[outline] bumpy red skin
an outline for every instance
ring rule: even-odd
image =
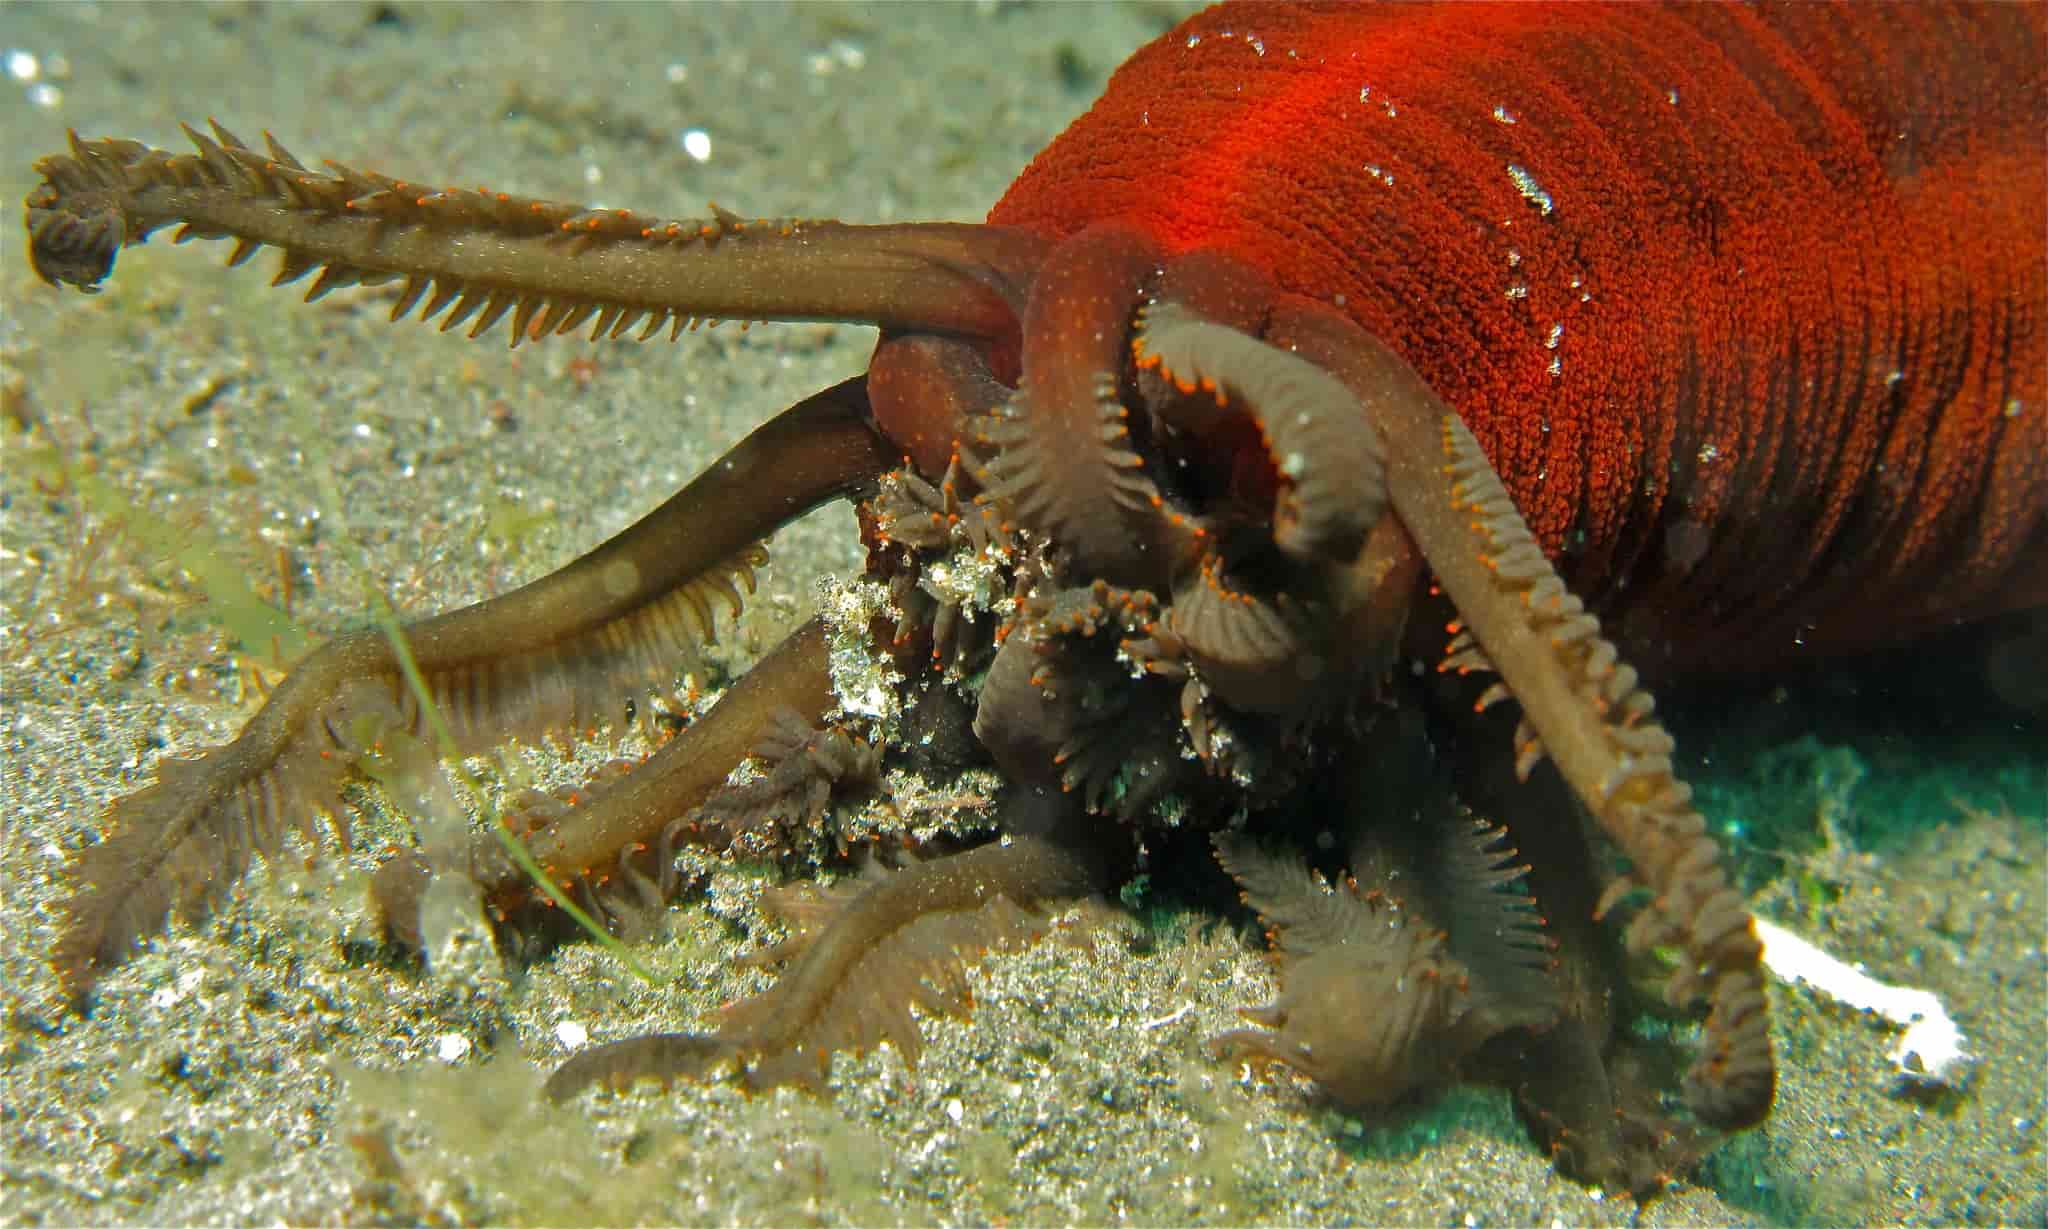
[[[2037,5],[1559,6],[1226,6],[1201,15],[1124,64],[1098,103],[1034,161],[989,218],[1059,237],[1108,218],[1130,221],[1175,252],[1213,246],[1264,271],[1287,289],[1338,305],[1404,355],[1463,414],[1535,531],[1577,589],[1619,615],[1634,651],[1675,664],[1761,665],[1810,651],[1898,638],[1940,622],[2043,601],[2048,547],[2048,11]]]

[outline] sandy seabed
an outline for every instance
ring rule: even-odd
[[[537,1087],[571,1039],[688,1027],[752,983],[725,963],[744,949],[745,883],[720,881],[635,951],[663,980],[649,988],[592,945],[571,946],[525,973],[415,974],[378,955],[362,902],[365,873],[405,820],[371,804],[354,855],[279,859],[206,924],[180,927],[108,980],[89,1020],[67,1013],[46,962],[65,865],[108,801],[149,782],[157,757],[226,741],[256,698],[226,632],[193,597],[188,549],[223,560],[272,596],[288,571],[298,623],[322,633],[360,622],[368,582],[413,614],[472,601],[558,565],[640,515],[774,410],[861,367],[872,331],[827,325],[723,329],[674,344],[467,345],[418,326],[387,327],[376,292],[342,292],[308,309],[201,250],[133,249],[103,296],[56,295],[33,278],[17,233],[1,246],[0,741],[0,948],[7,1010],[0,1062],[0,1223],[444,1222],[1654,1224],[2043,1222],[2047,1043],[2041,771],[2001,729],[1983,747],[1862,728],[1871,774],[1846,801],[1863,832],[1914,832],[1767,889],[1758,907],[1883,975],[1939,990],[1982,1055],[1965,1090],[1931,1098],[1895,1094],[1880,1027],[1781,987],[1773,995],[1783,1082],[1775,1116],[1642,1213],[1556,1176],[1495,1091],[1459,1090],[1402,1122],[1366,1126],[1207,1058],[1199,1044],[1271,989],[1249,938],[1191,915],[1148,944],[1044,945],[982,968],[971,1022],[928,1022],[929,1049],[913,1074],[890,1051],[838,1062],[828,1098],[689,1087],[545,1106]],[[12,5],[0,10],[0,48],[37,57],[0,88],[0,195],[19,201],[68,127],[180,147],[179,120],[274,132],[295,150],[418,179],[691,216],[712,201],[750,215],[977,220],[1023,163],[1098,92],[1111,67],[1182,11],[1171,5],[776,6]],[[830,508],[779,535],[759,594],[712,668],[732,670],[809,613],[814,576],[860,569],[850,514]],[[1753,772],[1739,726],[1795,748],[1807,731],[1770,698],[1758,714],[1719,715],[1694,756],[1715,823],[1826,773]],[[1928,797],[1965,770],[2018,817],[1885,815],[1889,800]]]

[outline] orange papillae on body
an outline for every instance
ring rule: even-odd
[[[1638,618],[1659,620],[1679,663],[1710,660],[1734,642],[1755,655],[1892,637],[1931,621],[2019,604],[2023,560],[2042,560],[2048,467],[2048,163],[2043,162],[2042,10],[2036,7],[1456,6],[1430,12],[1351,5],[1212,11],[1128,61],[1095,108],[1038,157],[989,217],[1059,237],[1111,218],[1137,227],[1171,252],[1213,247],[1266,272],[1287,290],[1336,305],[1410,361],[1468,424],[1545,550],[1595,606],[1625,588]]]

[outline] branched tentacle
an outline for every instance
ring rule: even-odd
[[[1231,328],[1201,319],[1176,302],[1160,301],[1141,312],[1131,346],[1137,366],[1169,380],[1185,396],[1154,408],[1176,425],[1201,431],[1200,421],[1223,415],[1242,415],[1252,422],[1280,484],[1272,515],[1274,543],[1291,557],[1343,563],[1355,558],[1386,507],[1383,449],[1377,433],[1361,419],[1355,396],[1340,381],[1317,365]],[[1204,407],[1197,393],[1207,393],[1212,404]]]
[[[1266,598],[1231,587],[1223,575],[1220,561],[1212,555],[1178,590],[1164,620],[1178,645],[1212,688],[1229,703],[1254,712],[1294,712],[1304,704],[1306,680],[1297,671],[1316,657],[1304,642],[1303,615],[1287,597]]]
[[[1147,759],[1137,775],[1141,788],[1115,797],[1117,775],[1148,740],[1163,736],[1161,724],[1131,710],[1144,696],[1134,686],[1120,655],[1125,639],[1155,626],[1157,602],[1145,591],[1129,592],[1099,580],[1092,585],[1024,598],[983,684],[975,721],[975,732],[1009,774],[1025,780],[1057,783],[1064,792],[1079,794],[1090,811],[1141,806],[1164,787],[1161,767]]]
[[[1721,1125],[1749,1125],[1768,1108],[1773,1077],[1757,940],[1745,903],[1720,870],[1720,853],[1671,764],[1672,740],[1651,717],[1653,702],[1576,597],[1565,591],[1468,431],[1454,418],[1446,421],[1444,450],[1457,504],[1489,542],[1486,560],[1502,590],[1523,595],[1529,622],[1572,690],[1567,713],[1534,705],[1516,680],[1524,672],[1504,664],[1503,673],[1527,714],[1518,737],[1517,772],[1525,776],[1537,755],[1551,755],[1654,894],[1648,907],[1627,932],[1632,950],[1676,944],[1687,956],[1665,990],[1674,1006],[1711,996],[1706,1052],[1687,1076],[1687,1094],[1702,1117]]]
[[[341,286],[405,280],[392,319],[414,310],[450,329],[468,321],[475,337],[509,316],[514,342],[589,326],[593,337],[680,330],[703,319],[852,320],[994,337],[1014,325],[1010,289],[1041,256],[1043,241],[1006,228],[929,225],[868,227],[797,220],[748,221],[723,210],[704,220],[679,221],[479,190],[435,188],[328,162],[311,169],[266,135],[267,152],[257,151],[215,124],[211,136],[186,128],[198,152],[178,155],[124,139],[72,140],[70,152],[38,163],[44,181],[28,198],[32,264],[45,280],[91,290],[109,274],[119,249],[171,224],[185,238],[233,238],[235,264],[265,245],[282,252],[278,285],[318,272],[309,299]]]
[[[958,679],[978,668],[994,645],[996,622],[993,612],[1007,596],[1006,574],[1013,572],[1019,554],[1011,540],[1001,533],[994,507],[985,501],[963,502],[959,496],[964,479],[957,456],[936,487],[906,467],[884,476],[873,502],[877,531],[883,541],[901,548],[906,556],[891,581],[892,602],[902,614],[897,631],[899,644],[920,628],[929,634],[932,660],[951,678]]]
[[[560,883],[596,868],[607,874],[620,849],[677,838],[670,830],[680,819],[691,818],[679,835],[695,843],[716,843],[725,834],[691,813],[722,787],[733,769],[756,750],[781,713],[792,712],[809,722],[821,721],[834,704],[824,630],[815,619],[794,632],[729,689],[707,713],[660,747],[634,772],[587,792],[574,811],[574,821],[550,825],[527,842],[535,861]],[[494,915],[508,920],[535,900],[533,889],[489,833],[474,840],[468,871],[483,886]]]
[[[1431,830],[1415,850],[1373,841],[1368,865],[1353,867],[1359,879],[1332,889],[1298,860],[1280,858],[1237,836],[1218,835],[1214,843],[1219,861],[1268,928],[1283,986],[1275,1002],[1243,1013],[1270,1031],[1234,1030],[1211,1040],[1221,1052],[1286,1064],[1306,1075],[1350,1107],[1379,1106],[1446,1074],[1492,1036],[1511,1028],[1547,1027],[1557,1015],[1560,996],[1541,919],[1518,882],[1527,868],[1508,864],[1514,852],[1498,850],[1502,830],[1478,820]]]
[[[891,1043],[910,1067],[917,1063],[923,1041],[910,1007],[932,1014],[963,1014],[971,1002],[963,970],[982,953],[1043,934],[1051,907],[1106,889],[1114,872],[1094,839],[1074,830],[1073,816],[1019,815],[1019,809],[1040,810],[1047,805],[1024,792],[1009,798],[1004,828],[1029,835],[871,875],[827,891],[801,888],[777,897],[771,906],[791,925],[790,938],[757,954],[758,963],[785,962],[786,968],[773,987],[727,1008],[715,1032],[630,1039],[578,1055],[548,1081],[547,1095],[559,1101],[594,1083],[617,1084],[639,1078],[703,1078],[721,1067],[736,1067],[747,1086],[758,1089],[790,1084],[821,1086],[833,1053]]]
[[[1278,857],[1240,838],[1217,837],[1216,854],[1268,928],[1283,987],[1274,1002],[1240,1012],[1260,1028],[1231,1030],[1210,1039],[1217,1054],[1292,1067],[1349,1108],[1391,1104],[1413,1089],[1443,1077],[1460,1055],[1451,1035],[1471,1007],[1466,971],[1445,949],[1444,935],[1383,894],[1344,884],[1332,889],[1297,859]]]
[[[887,453],[866,423],[858,386],[850,383],[811,398],[758,430],[713,468],[636,525],[566,568],[503,596],[403,628],[410,653],[464,751],[513,736],[573,733],[624,715],[626,697],[674,670],[676,653],[711,634],[711,600],[722,597],[733,603],[763,556],[755,540],[810,508],[864,484],[888,465]],[[368,745],[402,736],[430,745],[430,732],[382,631],[349,632],[325,645],[293,671],[234,742],[187,763],[168,762],[158,785],[117,802],[107,839],[84,852],[54,962],[71,993],[82,996],[139,941],[161,927],[170,909],[203,915],[246,869],[250,852],[272,853],[287,815],[305,825],[324,810],[347,835],[335,793]],[[624,843],[651,838],[672,811],[594,847],[557,851],[554,863],[566,879],[607,862]]]
[[[1447,825],[1436,835],[1438,846],[1423,875],[1434,908],[1431,914],[1444,927],[1451,952],[1465,962],[1495,1005],[1531,1023],[1544,1023],[1558,1011],[1559,992],[1555,982],[1555,943],[1545,929],[1544,921],[1522,883],[1530,868],[1516,863],[1516,849],[1505,846],[1505,830],[1475,817],[1468,816]]]
[[[875,783],[881,768],[881,748],[858,735],[832,725],[818,727],[802,714],[786,709],[774,715],[769,732],[752,754],[762,765],[760,775],[741,784],[724,786],[705,801],[700,819],[720,835],[718,842],[746,855],[780,855],[802,846],[826,844],[823,824],[837,793]]]
[[[1276,310],[1273,333],[1339,374],[1354,389],[1386,441],[1391,501],[1472,638],[1452,649],[1455,668],[1491,667],[1522,706],[1527,730],[1518,737],[1518,767],[1531,767],[1539,754],[1550,758],[1653,893],[1649,920],[1631,928],[1631,943],[1668,942],[1681,946],[1687,961],[1668,989],[1674,1003],[1710,996],[1706,1049],[1687,1076],[1687,1097],[1700,1116],[1723,1128],[1750,1126],[1767,1114],[1775,1086],[1758,944],[1745,904],[1719,870],[1717,849],[1670,763],[1671,739],[1652,719],[1652,700],[1545,558],[1473,437],[1456,415],[1398,356],[1342,316],[1305,303]]]
[[[1152,514],[1160,497],[1132,444],[1128,412],[1118,399],[1116,376],[1122,366],[1131,305],[1157,270],[1159,257],[1151,242],[1122,228],[1107,228],[1061,246],[1039,272],[1022,326],[1023,375],[1015,395],[977,423],[969,448],[984,459],[973,477],[988,494],[1006,505],[1015,521],[1037,530],[1058,548],[1061,577],[1075,583],[1098,577],[1132,588],[1158,588],[1175,556],[1161,539],[1166,526]]]

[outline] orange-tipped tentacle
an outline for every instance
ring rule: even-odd
[[[1386,506],[1381,443],[1371,425],[1360,420],[1355,397],[1338,379],[1316,365],[1228,326],[1205,320],[1174,300],[1152,304],[1140,314],[1132,351],[1139,368],[1155,372],[1189,396],[1163,401],[1159,411],[1181,426],[1194,426],[1188,419],[1238,416],[1249,420],[1278,479],[1271,531],[1275,544],[1292,558],[1343,563],[1354,559]]]
[[[1347,319],[1318,304],[1297,300],[1275,309],[1270,336],[1323,364],[1353,388],[1386,443],[1388,490],[1393,506],[1488,664],[1523,706],[1530,753],[1547,756],[1653,891],[1653,902],[1629,929],[1631,947],[1677,945],[1685,959],[1666,991],[1675,1004],[1710,998],[1704,1051],[1686,1077],[1688,1100],[1703,1118],[1726,1129],[1754,1125],[1769,1111],[1775,1079],[1757,941],[1746,906],[1720,870],[1717,848],[1671,764],[1672,739],[1651,717],[1653,702],[1590,615],[1557,577],[1461,418],[1397,354]]]
[[[1158,545],[1157,492],[1133,446],[1127,412],[1118,395],[1132,313],[1162,261],[1156,245],[1134,231],[1111,225],[1065,241],[1048,257],[1034,282],[1023,324],[1023,375],[1016,395],[981,421],[971,447],[988,460],[974,475],[989,493],[1056,545],[1064,574],[1082,580],[1099,577],[1130,588],[1160,587],[1169,554]]]

